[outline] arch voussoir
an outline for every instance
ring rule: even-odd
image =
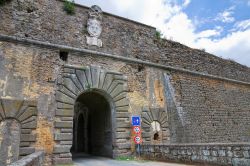
[[[128,144],[130,137],[128,132],[126,131],[129,127],[129,115],[128,111],[129,107],[129,101],[127,98],[127,77],[120,73],[106,70],[98,66],[87,66],[83,67],[75,66],[70,66],[68,65],[64,67],[62,77],[62,83],[58,84],[59,88],[56,94],[57,107],[56,114],[56,121],[54,125],[56,130],[55,137],[56,144],[54,150],[54,164],[61,164],[68,163],[71,161],[71,157],[65,159],[61,157],[66,155],[71,150],[69,149],[72,145],[73,125],[72,125],[74,113],[74,105],[78,97],[84,93],[95,91],[96,92],[102,94],[107,97],[109,102],[113,103],[112,110],[112,117],[114,118],[112,121],[112,128],[114,134],[113,139],[113,145],[116,156],[120,154],[118,152],[123,152],[130,147],[129,145],[120,147],[116,146],[116,142],[124,141],[123,144]],[[124,125],[125,132],[122,133],[116,132],[116,124],[118,124],[120,129]],[[65,117],[73,117],[70,119]],[[129,149],[126,153],[130,151]]]
[[[14,131],[13,133],[9,133],[7,136],[6,133],[2,133],[0,133],[0,137],[4,138],[1,141],[14,142],[14,144],[8,145],[2,142],[0,143],[4,145],[0,147],[1,148],[5,149],[5,146],[11,146],[15,150],[10,153],[12,157],[7,155],[8,157],[12,158],[14,162],[15,160],[12,156],[18,156],[18,158],[28,155],[34,152],[35,152],[35,147],[33,145],[36,140],[36,136],[33,131],[37,128],[37,103],[34,101],[30,101],[14,98],[1,98],[0,101],[0,122],[3,128],[6,128],[2,130],[5,131]],[[8,128],[12,126],[16,126],[10,130]],[[2,137],[2,135],[1,134],[5,135]]]

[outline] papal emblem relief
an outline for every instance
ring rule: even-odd
[[[90,45],[94,45],[100,47],[102,47],[102,43],[101,39],[98,39],[101,34],[102,30],[102,24],[101,26],[102,16],[102,12],[101,8],[95,5],[91,7],[89,13],[89,17],[87,23],[87,30],[89,34],[89,36],[87,36],[87,44]]]

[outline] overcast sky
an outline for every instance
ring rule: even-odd
[[[160,30],[165,38],[174,40],[194,48],[204,49],[208,52],[227,59],[231,59],[250,67],[250,0],[75,0],[75,2],[87,6],[97,5],[101,7],[103,11],[141,22],[142,23],[153,26]]]

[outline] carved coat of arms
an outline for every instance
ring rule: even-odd
[[[95,45],[99,47],[102,47],[102,42],[99,38],[100,34],[101,36],[102,28],[101,24],[102,18],[102,12],[101,8],[95,5],[91,7],[89,13],[89,17],[87,23],[87,30],[89,34],[89,36],[87,36],[87,44],[91,45]]]

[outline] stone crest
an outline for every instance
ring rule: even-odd
[[[100,34],[101,36],[102,28],[101,22],[102,20],[102,12],[101,8],[95,5],[91,7],[89,13],[89,17],[87,23],[87,30],[89,34],[89,36],[87,36],[87,44],[90,45],[95,45],[99,47],[102,47],[102,43],[101,39],[99,39]]]

